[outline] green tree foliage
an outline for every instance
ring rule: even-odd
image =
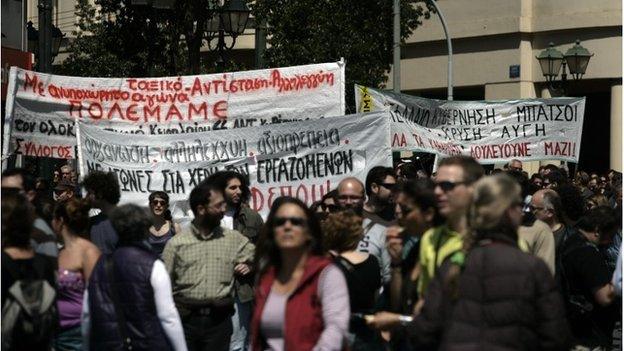
[[[268,34],[268,47],[265,57],[269,66],[275,67],[337,61],[342,57],[346,60],[347,100],[350,110],[354,111],[353,83],[376,87],[382,87],[392,63],[393,51],[393,2],[389,0],[257,0],[250,5],[257,22],[266,21]],[[401,0],[401,36],[403,41],[421,24],[423,19],[429,19],[434,9],[424,3],[411,0]]]

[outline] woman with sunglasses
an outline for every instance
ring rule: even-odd
[[[314,215],[301,200],[290,197],[280,197],[273,203],[257,247],[256,259],[259,275],[255,298],[255,305],[251,325],[251,346],[253,351],[268,350],[341,350],[348,327],[350,314],[348,290],[343,274],[323,252],[321,228],[318,221]]]
[[[149,204],[152,215],[152,224],[149,229],[148,241],[156,253],[160,256],[162,253],[167,242],[177,233],[182,232],[179,224],[173,222],[170,210],[169,209],[169,197],[165,192],[157,191],[150,194],[149,199]]]
[[[461,350],[562,350],[569,346],[570,336],[562,300],[550,271],[542,260],[518,249],[517,230],[522,220],[522,201],[520,187],[511,177],[502,174],[481,179],[475,185],[469,216],[470,231],[465,238],[463,249],[450,256],[442,265],[426,291],[422,312],[411,321],[401,320],[394,315],[382,312],[370,319],[370,325],[383,329],[403,324],[415,347],[424,349]]]

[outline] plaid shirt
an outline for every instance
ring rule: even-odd
[[[177,305],[186,306],[201,306],[214,303],[233,298],[234,268],[238,263],[252,263],[255,247],[247,238],[238,232],[219,227],[207,236],[202,236],[196,226],[191,224],[189,229],[173,237],[165,246],[162,257],[171,278],[174,299]]]

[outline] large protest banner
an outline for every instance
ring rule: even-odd
[[[133,203],[146,206],[149,193],[158,190],[167,192],[174,206],[185,214],[188,209],[188,195],[195,185],[218,170],[229,169],[249,175],[252,193],[251,207],[262,214],[267,214],[273,201],[281,195],[295,196],[310,204],[337,186],[338,181],[348,176],[354,176],[364,180],[369,169],[375,166],[391,166],[390,139],[390,119],[388,111],[369,114],[262,126],[229,130],[182,134],[173,138],[167,135],[135,135],[131,138],[123,134],[107,131],[82,121],[78,125],[80,174],[87,174],[92,170],[112,171],[117,174],[122,194],[121,203]]]
[[[10,73],[5,125],[3,157],[10,153],[58,158],[74,158],[76,141],[74,121],[78,120],[107,130],[136,135],[176,135],[317,118],[345,115],[345,66],[343,62],[218,74],[161,78],[85,78],[50,75],[12,67]]]
[[[391,131],[392,151],[421,151],[446,156],[462,154],[474,157],[481,163],[509,162],[512,158],[524,161],[547,160],[559,160],[573,162],[578,162],[580,151],[585,103],[585,98],[528,99],[499,101],[448,101],[428,99],[404,94],[399,94],[356,85],[355,89],[357,112],[382,111],[390,111],[392,120]]]

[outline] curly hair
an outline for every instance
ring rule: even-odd
[[[251,192],[249,186],[249,182],[248,177],[240,173],[233,171],[224,171],[220,171],[210,176],[215,178],[218,185],[224,193],[227,187],[230,180],[234,179],[238,179],[241,184],[241,203],[247,203],[251,197]]]
[[[329,214],[328,216],[321,224],[323,235],[323,242],[325,251],[333,250],[339,253],[355,250],[363,236],[364,232],[362,225],[363,219],[352,211],[340,211],[338,212]]]
[[[84,179],[82,183],[85,189],[89,192],[94,194],[98,199],[102,199],[115,206],[119,201],[121,196],[118,181],[116,176],[113,172],[91,171]]]

